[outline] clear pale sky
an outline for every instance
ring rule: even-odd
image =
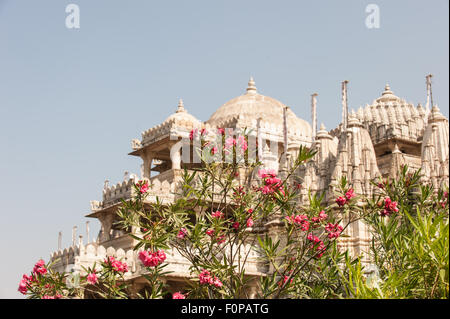
[[[57,248],[58,231],[63,231],[63,247],[69,246],[72,226],[76,225],[83,236],[90,200],[100,200],[104,180],[121,181],[125,170],[139,174],[139,159],[126,155],[131,149],[131,139],[140,137],[142,131],[160,123],[176,109],[178,98],[183,98],[187,111],[204,121],[222,104],[245,91],[248,79],[252,74],[260,93],[273,97],[290,106],[299,117],[310,120],[310,94],[318,92],[318,120],[331,130],[339,123],[341,115],[340,82],[348,79],[348,98],[350,109],[370,103],[381,94],[387,81],[395,94],[415,104],[426,101],[425,75],[433,73],[433,98],[447,118],[449,101],[449,33],[448,0],[416,1],[349,0],[345,1],[235,1],[182,1],[42,0],[38,1],[0,0],[0,215],[0,298],[22,298],[17,289],[22,273],[29,273],[38,258],[49,259],[50,253]],[[65,8],[71,2],[80,6],[80,29],[67,29]],[[380,7],[380,29],[367,29],[365,7],[372,2]],[[92,219],[91,228],[96,235],[100,224]]]

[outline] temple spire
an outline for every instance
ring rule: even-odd
[[[425,116],[426,122],[428,119],[428,117],[433,106],[432,91],[431,82],[432,74],[430,74],[426,76],[427,95],[427,99],[425,109],[426,114]]]
[[[58,234],[58,251],[62,249],[62,233],[61,230]]]
[[[180,97],[176,113],[185,112],[183,100]]]
[[[346,80],[342,82],[342,127],[344,131],[347,129],[348,113],[348,108],[347,89],[347,83],[350,81]]]
[[[311,108],[312,126],[312,141],[314,142],[317,131],[317,101],[316,97],[319,95],[317,93],[313,93],[311,96]]]
[[[257,93],[257,89],[255,85],[255,81],[254,81],[253,77],[250,77],[250,81],[249,79],[247,90],[246,88],[247,94],[255,94]]]

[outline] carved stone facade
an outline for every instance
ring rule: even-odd
[[[164,203],[175,201],[177,188],[184,168],[190,169],[200,165],[183,146],[183,141],[189,141],[189,132],[194,129],[247,128],[249,139],[258,140],[259,153],[265,167],[273,168],[281,174],[286,163],[278,161],[286,148],[288,160],[295,157],[301,145],[317,150],[315,158],[296,172],[303,184],[301,200],[303,205],[307,200],[307,189],[326,193],[325,202],[334,202],[333,188],[341,176],[346,176],[357,194],[370,196],[374,191],[370,181],[378,177],[394,177],[401,165],[406,164],[413,169],[422,168],[424,182],[429,182],[436,186],[448,184],[449,172],[449,132],[448,119],[441,114],[437,106],[433,106],[430,112],[420,105],[416,106],[396,96],[387,84],[381,96],[365,107],[349,113],[346,108],[346,90],[343,95],[345,120],[336,128],[328,133],[323,124],[316,133],[307,121],[298,118],[292,110],[273,98],[259,94],[251,78],[245,94],[231,100],[220,107],[206,122],[202,122],[187,112],[181,99],[176,111],[162,123],[142,133],[141,139],[133,139],[131,155],[142,158],[141,176],[132,175],[120,183],[110,186],[105,182],[102,201],[91,201],[91,213],[86,217],[97,218],[101,224],[101,230],[96,241],[85,245],[81,242],[67,249],[57,251],[51,255],[51,259],[60,259],[54,269],[61,271],[82,271],[81,265],[86,267],[111,255],[127,262],[130,270],[125,277],[133,283],[133,289],[137,292],[145,286],[142,276],[142,268],[133,249],[135,242],[122,230],[114,229],[113,223],[117,217],[115,213],[121,204],[120,200],[130,198],[133,194],[133,183],[139,179],[150,179],[152,186],[149,191],[148,204],[155,202],[157,197]],[[189,278],[188,262],[173,249],[167,253],[168,270],[174,272],[165,279],[172,292],[180,290],[184,278]],[[370,239],[368,230],[363,223],[354,223],[348,230],[349,237],[340,239],[340,246],[347,248],[354,254],[367,252]],[[246,270],[247,275],[258,276],[271,271],[268,267],[259,263],[256,254],[252,251]],[[258,230],[274,236],[282,230],[280,221],[272,220]],[[312,97],[312,122],[315,129],[316,113],[315,93]]]

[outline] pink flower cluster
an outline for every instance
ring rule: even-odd
[[[178,233],[177,236],[177,238],[182,239],[184,239],[187,234],[187,232],[186,228],[182,227]]]
[[[225,241],[225,235],[220,235],[220,232],[217,236],[213,236],[215,235],[215,233],[214,229],[208,229],[206,232],[207,235],[211,237],[211,239],[215,239],[219,245]]]
[[[328,233],[328,238],[332,239],[333,238],[338,238],[340,235],[343,229],[343,227],[337,224],[328,223],[325,229],[329,234]]]
[[[140,193],[142,193],[142,194],[147,192],[149,188],[149,186],[148,181],[142,181],[142,180],[137,183],[136,184],[136,185],[139,189]]]
[[[221,211],[217,211],[213,213],[210,215],[214,218],[221,219],[225,216],[224,215]]]
[[[140,251],[139,254],[139,258],[146,268],[147,267],[155,267],[163,263],[166,258],[166,254],[163,250],[159,250],[155,252],[145,251]]]
[[[222,287],[223,285],[221,281],[215,276],[211,276],[210,272],[204,269],[203,269],[201,273],[199,275],[200,284],[207,284],[212,285],[218,288]]]
[[[264,195],[276,193],[274,192],[279,191],[284,195],[284,192],[281,179],[280,179],[276,177],[276,173],[274,170],[268,169],[269,170],[264,169],[260,169],[258,172],[259,177],[263,179],[264,179],[264,186],[259,189]]]
[[[262,179],[264,179],[270,177],[276,177],[276,171],[272,169],[260,169],[258,172],[258,176]]]
[[[312,242],[311,250],[312,249],[314,249],[320,252],[314,257],[318,258],[322,257],[325,251],[325,246],[322,240],[321,240],[316,236],[311,233],[309,233],[307,237],[308,240]]]
[[[90,284],[94,285],[98,282],[98,278],[96,274],[96,271],[95,270],[87,276],[87,280]]]
[[[291,215],[293,216],[286,216],[286,220],[287,219],[289,223],[299,225],[303,231],[308,231],[309,229],[310,223],[309,223],[307,215],[295,215],[297,216]]]
[[[240,135],[237,139],[235,139],[232,137],[230,137],[226,138],[225,143],[225,150],[227,151],[235,146],[238,146],[242,151],[246,151],[248,147],[247,141],[246,140],[244,136]]]
[[[128,265],[124,262],[117,260],[113,257],[111,256],[109,256],[103,261],[107,264],[111,266],[115,272],[120,272],[124,273],[128,271]]]
[[[341,196],[336,199],[336,203],[341,207],[348,203],[352,198],[356,196],[354,193],[354,192],[353,188],[349,188],[351,189],[348,189],[345,195],[346,196]]]
[[[184,299],[186,298],[184,294],[183,296],[183,294],[179,292],[175,292],[174,294],[173,292],[172,299]]]
[[[18,291],[22,293],[22,294],[26,294],[27,291],[30,286],[33,279],[31,276],[26,276],[28,275],[24,274],[22,280],[20,281]]]
[[[380,212],[380,215],[384,217],[385,216],[389,216],[394,212],[398,212],[399,210],[398,206],[397,208],[398,203],[396,201],[392,201],[389,197],[386,197],[384,201],[385,208]]]
[[[326,212],[322,210],[319,214],[319,216],[313,217],[312,216],[311,221],[315,223],[319,223],[327,219],[328,217],[329,216],[325,213]]]
[[[40,259],[35,265],[33,269],[33,274],[38,274],[43,275],[47,273],[47,269],[45,268],[45,264],[44,260]]]

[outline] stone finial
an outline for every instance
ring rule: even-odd
[[[127,181],[129,178],[129,172],[127,171],[124,172],[123,181]]]
[[[178,104],[178,107],[176,113],[185,112],[187,111],[185,110],[183,101],[180,97]]]
[[[247,90],[246,88],[247,94],[255,94],[257,93],[257,89],[255,85],[255,81],[254,81],[253,77],[250,77],[250,81],[249,79]]]
[[[104,186],[103,189],[106,190],[109,186],[109,181],[107,178],[104,182]]]
[[[58,234],[58,251],[62,249],[62,232],[61,230]]]
[[[317,101],[316,97],[319,95],[317,93],[313,93],[312,95],[311,93],[311,111],[312,129],[312,141],[314,141],[316,136],[317,130]]]
[[[322,131],[326,130],[326,128],[323,122],[322,124],[321,122],[320,129]]]
[[[387,83],[386,83],[383,94],[381,95],[392,94],[393,94],[393,93],[390,88],[390,85]]]

